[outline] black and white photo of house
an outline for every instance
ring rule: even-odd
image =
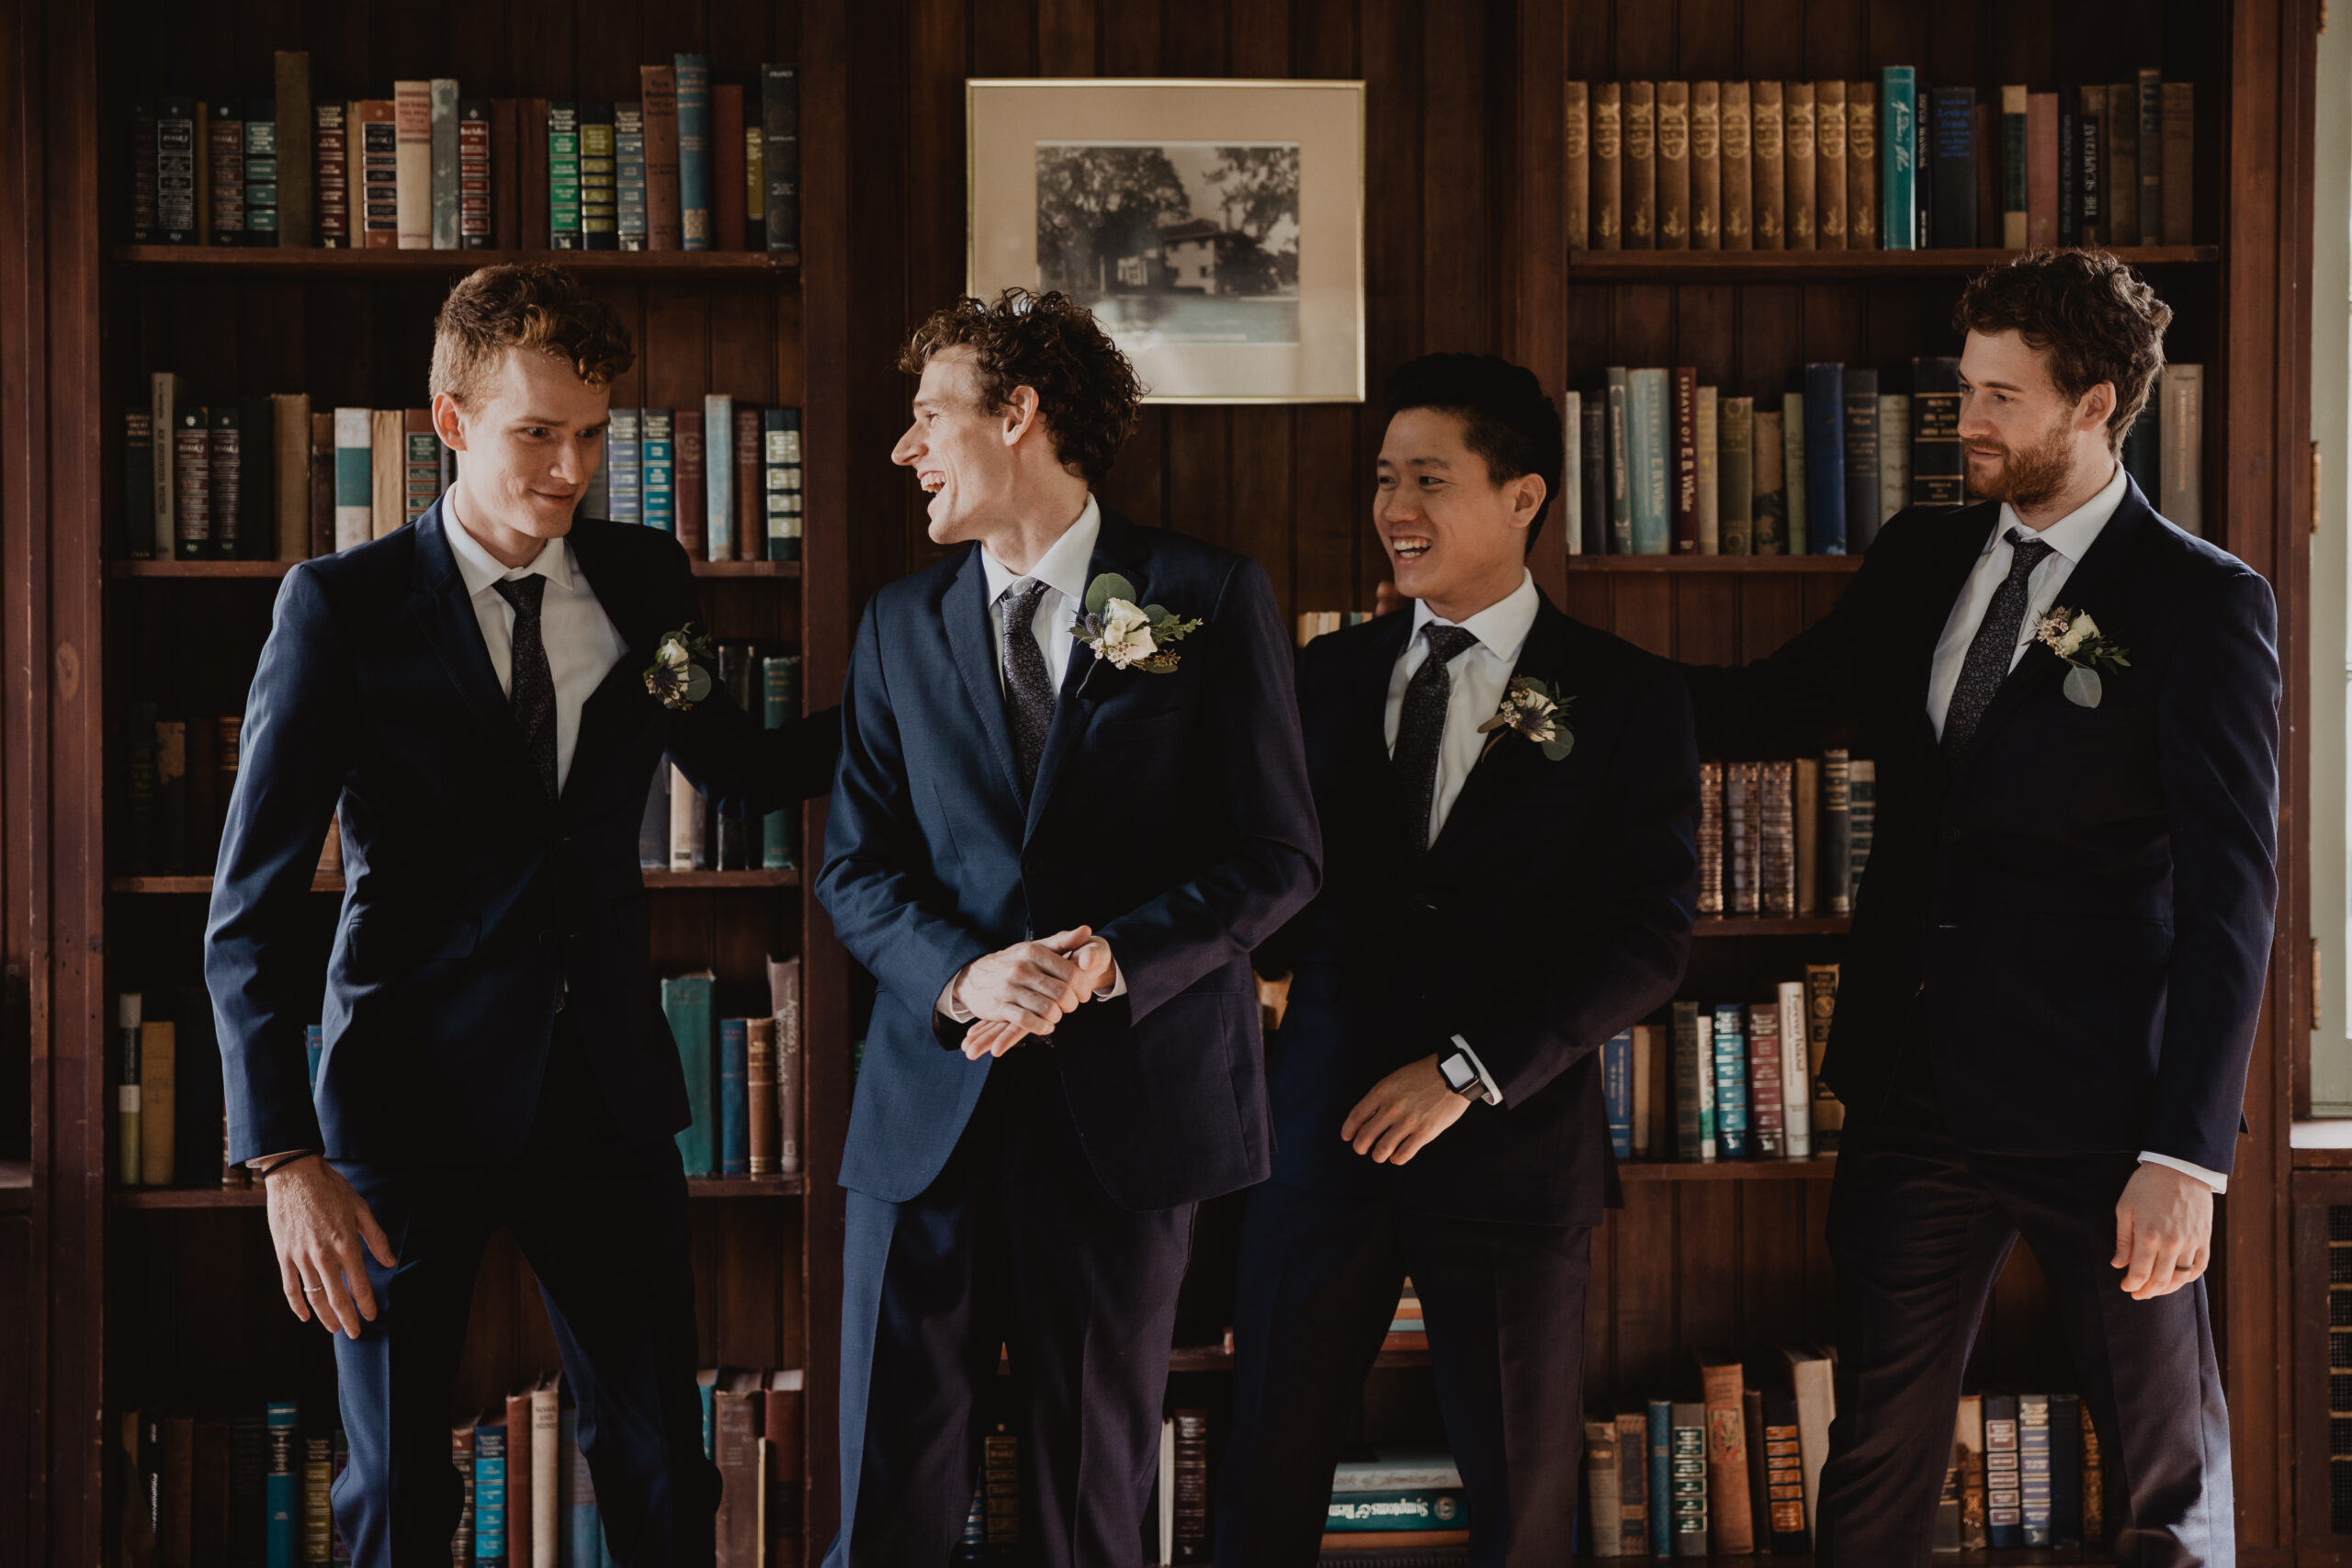
[[[1294,345],[1298,342],[1299,148],[1297,144],[1184,142],[1041,142],[1036,145],[1038,287],[1061,290],[1089,307],[1128,350],[1176,344]]]

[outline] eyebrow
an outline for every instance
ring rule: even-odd
[[[2025,389],[2020,385],[1997,379],[1989,378],[1982,380],[1972,379],[1963,374],[1960,378],[1968,385],[1974,387],[2001,389],[2022,392]]]
[[[1442,457],[1416,457],[1403,460],[1403,466],[1408,467],[1440,468],[1450,471],[1451,463]],[[1394,467],[1399,465],[1384,456],[1376,458],[1376,467]]]

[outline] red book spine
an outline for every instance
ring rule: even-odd
[[[677,250],[684,247],[679,175],[679,135],[675,71],[672,65],[646,65],[639,67],[644,130],[648,250]]]
[[[468,100],[461,105],[458,126],[458,207],[460,248],[487,250],[492,243],[492,166],[494,136],[490,106],[483,100]]]
[[[1697,554],[1699,546],[1697,509],[1697,373],[1694,367],[1683,367],[1674,369],[1672,382],[1672,410],[1674,453],[1673,531],[1674,549],[1677,554]]]
[[[751,560],[764,559],[766,548],[763,485],[761,409],[738,404],[734,412],[735,495],[737,513],[735,534],[737,558]]]
[[[703,412],[680,408],[674,414],[674,514],[679,540],[692,559],[709,559],[707,543],[706,475],[706,446]]]
[[[325,248],[347,248],[352,244],[346,105],[338,102],[316,104],[313,112],[315,126],[314,167],[318,244]]]
[[[1778,1008],[1776,1003],[1750,1005],[1748,1010],[1749,1086],[1750,1127],[1756,1158],[1785,1158],[1787,1154],[1782,1083],[1783,1067],[1779,1032]]]
[[[712,148],[714,250],[741,250],[744,245],[746,220],[746,158],[743,87],[739,84],[714,84],[711,88]]]

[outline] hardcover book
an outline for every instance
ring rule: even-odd
[[[1722,250],[1746,251],[1754,247],[1752,211],[1754,167],[1753,155],[1753,125],[1750,88],[1745,81],[1724,81],[1720,88]]]
[[[1752,554],[1754,400],[1747,397],[1728,397],[1719,400],[1719,448],[1718,537],[1722,555]]]
[[[1807,365],[1804,372],[1807,525],[1808,550],[1816,556],[1847,554],[1845,429],[1845,367],[1842,364],[1818,362]]]
[[[428,83],[430,185],[429,248],[444,250],[458,248],[460,229],[458,107],[458,82],[449,78],[435,78]]]
[[[1843,514],[1846,550],[1858,555],[1866,552],[1876,536],[1881,489],[1878,377],[1875,368],[1859,367],[1843,370],[1842,429],[1845,497]],[[1816,536],[1820,553],[1841,553],[1829,547],[1830,538],[1826,534]]]
[[[395,239],[399,249],[433,249],[432,214],[433,201],[432,96],[430,81],[405,80],[393,83]]]
[[[1564,155],[1563,224],[1567,249],[1573,253],[1586,250],[1589,247],[1589,162],[1590,154],[1589,84],[1578,81],[1563,84],[1563,152]]]
[[[1880,152],[1878,84],[1865,81],[1847,84],[1847,163],[1848,243],[1849,249],[1872,250],[1880,247],[1880,216],[1878,194]]]
[[[713,249],[713,175],[711,156],[711,103],[707,61],[702,55],[680,54],[673,59],[676,91],[680,219],[683,248],[691,252]]]
[[[1783,84],[1784,241],[1787,249],[1807,251],[1815,249],[1815,209],[1817,182],[1816,110],[1813,83],[1801,81]]]
[[[1691,249],[1713,251],[1722,247],[1722,155],[1720,84],[1710,81],[1690,84],[1690,212]]]
[[[1848,247],[1847,150],[1848,117],[1846,85],[1843,81],[1824,81],[1815,84],[1815,138],[1816,152],[1815,221],[1815,249],[1844,249]]]
[[[1744,1371],[1736,1356],[1702,1354],[1699,1359],[1706,1426],[1705,1450],[1713,1550],[1719,1554],[1746,1554],[1757,1549],[1749,1504],[1743,1403]]]
[[[1803,392],[1788,391],[1781,398],[1781,430],[1782,458],[1782,481],[1786,493],[1786,553],[1795,555],[1812,553],[1807,521],[1804,405]]]
[[[1690,84],[1681,82],[1658,83],[1657,90],[1657,248],[1665,250],[1691,249]]]
[[[1623,84],[1612,82],[1598,84],[1592,89],[1592,152],[1589,178],[1593,249],[1607,252],[1625,248],[1623,231],[1624,195]]]
[[[1915,159],[1917,146],[1914,68],[1907,66],[1883,67],[1880,80],[1878,140],[1881,155],[1881,245],[1887,250],[1918,249]]]
[[[1623,191],[1624,246],[1631,251],[1658,249],[1657,231],[1657,188],[1655,84],[1647,82],[1626,83],[1623,105]]]
[[[1758,81],[1751,85],[1753,249],[1776,252],[1785,248],[1785,177],[1783,85]]]
[[[1758,411],[1752,420],[1753,476],[1749,540],[1750,550],[1757,556],[1776,556],[1787,553],[1789,523],[1782,415]]]

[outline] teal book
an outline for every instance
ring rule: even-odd
[[[719,1174],[723,1176],[749,1176],[748,1021],[737,1018],[721,1021],[719,1027]]]
[[[1662,368],[1632,369],[1628,376],[1629,471],[1632,552],[1636,555],[1667,555],[1672,548],[1671,472],[1668,445],[1669,373]]]
[[[300,1406],[294,1402],[272,1402],[266,1407],[266,1465],[265,1485],[265,1562],[267,1568],[298,1568],[300,1557]]]
[[[1672,1406],[1669,1401],[1651,1399],[1645,1403],[1649,1509],[1647,1517],[1650,1555],[1664,1559],[1671,1554],[1674,1529],[1672,1454]]]
[[[695,54],[677,54],[673,58],[676,92],[679,195],[684,250],[705,251],[714,249],[712,128],[709,72],[707,57]]]
[[[1633,1037],[1629,1029],[1611,1037],[1600,1048],[1606,1121],[1612,1151],[1618,1160],[1632,1158],[1632,1130],[1633,1094],[1632,1077]]]
[[[800,705],[799,681],[801,660],[797,653],[767,657],[761,661],[762,711],[764,728],[781,729],[788,719],[798,715]],[[797,866],[795,838],[797,807],[771,811],[763,819],[762,866],[766,869],[789,869]]]
[[[801,558],[803,510],[801,410],[796,407],[770,407],[762,411],[763,446],[761,467],[767,545],[764,558],[776,561],[796,561]]]
[[[555,250],[575,250],[582,248],[581,197],[580,124],[576,101],[548,101],[547,114],[549,244]]]
[[[639,412],[641,504],[643,525],[675,534],[675,483],[674,420],[671,410],[648,408]]]
[[[662,980],[661,1002],[681,1055],[693,1122],[688,1128],[675,1134],[687,1177],[710,1177],[718,1173],[718,1039],[712,1010],[713,976],[707,972]]]
[[[1609,521],[1609,553],[1634,554],[1631,495],[1627,450],[1629,439],[1628,405],[1629,371],[1623,367],[1611,367],[1605,371],[1607,421]]]
[[[1879,146],[1881,151],[1882,246],[1888,251],[1917,249],[1917,216],[1915,164],[1917,147],[1915,68],[1909,66],[1885,66],[1881,74]]]
[[[504,1568],[507,1562],[506,1525],[507,1487],[506,1461],[507,1427],[503,1423],[477,1425],[474,1436],[474,1562],[478,1568]]]
[[[560,1413],[559,1479],[559,1568],[600,1568],[604,1558],[603,1531],[592,1476],[578,1441],[577,1411],[567,1406]]]
[[[1718,1138],[1722,1158],[1741,1160],[1749,1156],[1749,1109],[1744,1011],[1740,1004],[1717,1004],[1713,1021],[1714,1077],[1716,1089]]]
[[[306,1028],[306,1056],[309,1084],[311,1092],[315,1095],[318,1077],[323,1056],[322,1024],[308,1024]]]
[[[737,506],[735,485],[737,470],[731,446],[735,430],[734,400],[730,394],[707,394],[704,400],[704,426],[708,446],[705,490],[705,525],[706,553],[711,560],[733,559],[740,555],[736,537]]]

